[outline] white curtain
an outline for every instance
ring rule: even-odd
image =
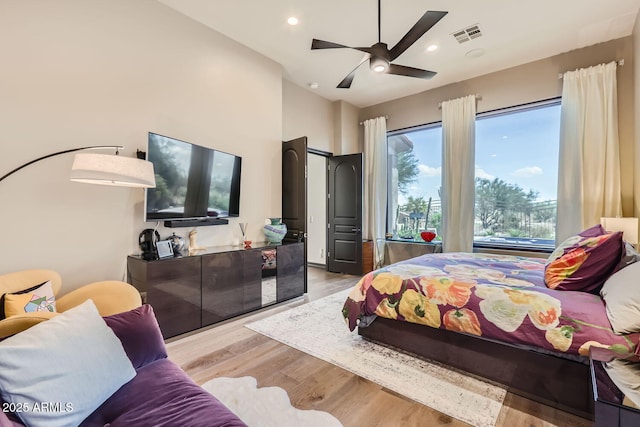
[[[364,154],[365,160],[364,183],[364,198],[365,214],[363,219],[364,233],[365,238],[372,240],[374,249],[374,267],[376,268],[382,265],[383,260],[386,226],[387,184],[387,161],[386,120],[385,116],[364,121]]]
[[[473,248],[474,224],[475,176],[475,134],[476,98],[474,94],[464,97],[448,101],[442,103],[443,160],[442,191],[442,230],[443,252],[472,252]]]
[[[564,73],[561,112],[556,243],[561,242],[571,235],[599,223],[601,217],[614,217],[622,215],[620,186],[617,100],[616,63],[612,62]]]

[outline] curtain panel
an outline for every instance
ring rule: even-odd
[[[616,217],[622,214],[620,176],[617,101],[616,62],[613,62],[568,72],[563,75],[563,86],[561,106],[561,113],[556,243],[560,242],[582,230],[599,223],[601,217]]]
[[[365,160],[364,183],[364,198],[365,214],[363,220],[364,236],[374,242],[374,268],[381,267],[383,262],[386,225],[387,190],[387,129],[385,116],[364,121],[364,156]]]
[[[443,166],[442,185],[442,239],[444,252],[473,252],[474,222],[475,176],[475,139],[476,95],[470,95],[442,103]]]

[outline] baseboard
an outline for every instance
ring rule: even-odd
[[[326,270],[327,267],[326,264],[317,263],[313,262],[307,262],[307,266],[317,268],[321,268],[325,270]]]

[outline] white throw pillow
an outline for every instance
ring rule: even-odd
[[[636,332],[640,332],[640,279],[640,262],[636,262],[618,271],[606,280],[600,292],[600,293],[606,304],[606,312],[613,329],[616,334],[623,334]]]
[[[5,408],[16,413],[26,425],[49,427],[78,425],[123,385],[135,377],[136,373],[119,340],[101,317],[92,301],[88,300],[82,304],[0,342],[0,393],[5,403]]]

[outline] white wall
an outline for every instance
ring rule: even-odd
[[[283,120],[283,131],[282,138],[286,141],[304,136],[308,137],[308,147],[327,152],[334,152],[334,142],[333,138],[334,132],[333,107],[332,103],[326,99],[285,79],[282,84],[283,96],[282,114]]]
[[[334,101],[334,154],[339,155],[345,155],[363,152],[359,144],[359,122],[358,117],[360,109],[344,101]]]
[[[307,241],[307,261],[313,263],[326,265],[327,211],[327,162],[326,157],[309,153],[308,158],[308,176],[307,227],[308,238]]]
[[[59,150],[89,145],[124,144],[126,156],[146,147],[148,130],[243,156],[241,219],[232,219],[229,225],[199,228],[199,244],[206,246],[226,245],[240,238],[239,222],[249,222],[248,239],[261,240],[264,218],[280,215],[282,112],[282,71],[280,65],[152,0],[24,0],[0,0],[0,118],[1,140],[0,175],[29,160]],[[142,229],[156,225],[142,222],[143,190],[94,186],[67,181],[73,155],[63,155],[32,165],[0,183],[3,252],[0,261],[0,273],[29,268],[52,268],[63,274],[63,293],[89,281],[123,278],[127,254],[139,251],[136,238]],[[173,231],[185,236],[190,229],[159,229],[163,238]]]

